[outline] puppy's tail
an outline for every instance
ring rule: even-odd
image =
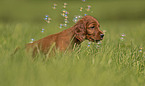
[[[10,55],[13,56],[18,52],[18,50],[22,49],[19,47],[18,47],[16,48],[15,48],[14,52]]]

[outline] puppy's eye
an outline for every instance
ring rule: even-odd
[[[94,27],[96,26],[93,26],[89,28],[93,29],[96,28]]]

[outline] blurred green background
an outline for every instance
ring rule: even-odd
[[[63,4],[64,2],[68,3],[67,9],[70,13],[69,16],[71,20],[74,15],[77,15],[83,13],[79,11],[80,6],[85,8],[85,6],[90,5],[92,6],[91,11],[93,11],[93,13],[89,12],[87,14],[95,17],[101,21],[112,20],[144,20],[145,18],[145,0],[85,0],[87,1],[83,3],[82,0],[1,0],[0,3],[0,21],[3,22],[11,22],[16,21],[21,22],[19,21],[32,22],[42,22],[45,15],[48,14],[56,23],[56,21],[61,22],[61,18],[62,19],[60,14],[63,8]],[[57,5],[57,6],[56,10],[53,10],[52,7],[55,2]]]
[[[82,0],[0,0],[0,52],[0,86],[144,86],[145,84],[145,39],[144,41],[145,33],[145,0],[86,0],[86,2],[82,2]],[[73,19],[75,15],[84,15],[85,13],[94,17],[98,20],[101,26],[100,28],[102,31],[106,30],[105,36],[100,47],[101,48],[96,48],[97,44],[92,42],[89,48],[88,45],[88,41],[84,41],[81,45],[80,51],[75,51],[63,53],[63,54],[58,52],[55,56],[52,56],[49,60],[44,62],[44,57],[40,55],[36,61],[32,61],[31,55],[29,53],[25,53],[25,49],[23,48],[26,44],[30,42],[33,37],[36,41],[37,40],[46,36],[50,34],[56,33],[68,28],[74,25]],[[63,27],[62,29],[59,29],[59,25],[64,23],[64,19],[61,15],[63,7],[64,2],[68,3],[66,10],[70,13],[68,18],[69,22],[67,27]],[[45,15],[49,15],[52,20],[49,24],[44,21]],[[21,49],[15,56],[11,56],[17,46],[21,47]],[[85,10],[88,5],[92,5],[91,10],[88,12]],[[54,3],[58,4],[57,5],[56,10],[52,9]],[[126,35],[121,41],[122,33]],[[82,12],[80,12],[80,7],[84,8]],[[45,29],[43,33],[41,32],[42,28]]]

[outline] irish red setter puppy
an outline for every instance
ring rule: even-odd
[[[97,42],[103,39],[104,34],[103,33],[100,29],[99,30],[100,25],[96,19],[91,16],[84,16],[83,18],[78,21],[75,25],[70,28],[67,29],[61,32],[54,34],[50,35],[39,40],[32,43],[27,44],[27,47],[28,49],[31,48],[33,52],[33,56],[34,55],[39,52],[41,52],[45,54],[47,54],[51,46],[54,44],[56,48],[60,50],[61,51],[63,51],[67,49],[71,49],[75,46],[73,45],[79,45],[86,39],[93,42]]]

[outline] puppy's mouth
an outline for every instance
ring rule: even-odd
[[[95,42],[99,42],[104,39],[102,38],[99,40],[95,40]]]
[[[99,40],[95,40],[96,41],[93,41],[97,43],[101,41]]]
[[[97,43],[101,41],[103,39],[97,40],[95,40],[91,38],[89,40],[93,42],[96,42]]]

